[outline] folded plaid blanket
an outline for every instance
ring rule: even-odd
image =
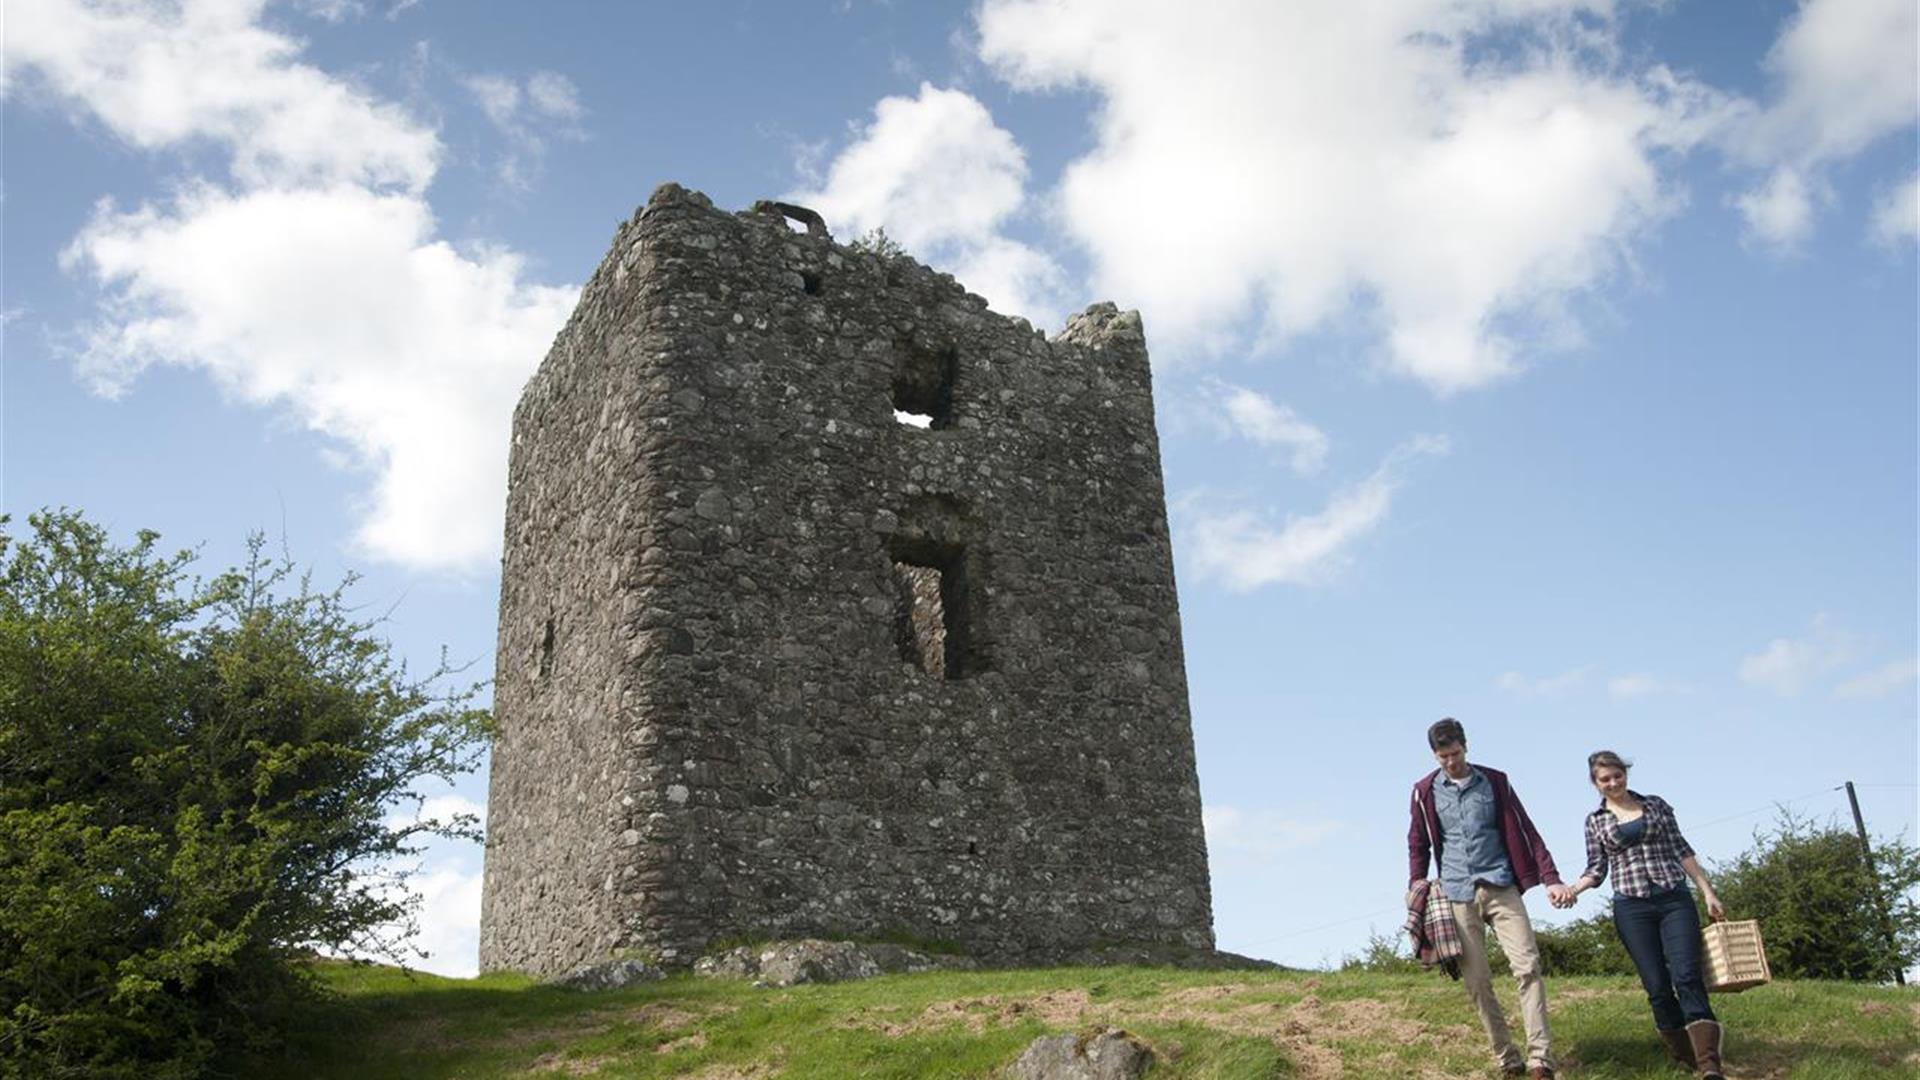
[[[1439,967],[1455,980],[1459,979],[1459,959],[1462,948],[1460,930],[1449,900],[1437,890],[1433,882],[1422,880],[1413,885],[1408,895],[1408,917],[1404,928],[1412,940],[1416,958],[1427,968]]]

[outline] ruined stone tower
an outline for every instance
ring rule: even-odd
[[[896,936],[949,941],[992,961],[1044,960],[1116,943],[1212,948],[1209,884],[1147,358],[1139,316],[1096,304],[1051,340],[911,259],[836,245],[813,212],[772,203],[735,215],[668,184],[623,226],[519,404],[514,420],[501,604],[481,967],[548,974],[628,948],[682,964],[719,939]]]

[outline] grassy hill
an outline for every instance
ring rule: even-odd
[[[687,1077],[702,1080],[994,1076],[1039,1034],[1119,1026],[1148,1039],[1160,1056],[1155,1078],[1435,1078],[1492,1076],[1464,992],[1442,976],[1296,972],[1187,972],[1155,968],[1086,968],[890,976],[859,982],[769,990],[734,981],[686,977],[603,995],[543,987],[517,975],[455,980],[379,967],[328,963],[321,973],[339,997],[318,1013],[275,1072],[320,1078]],[[1732,1080],[1845,1080],[1920,1076],[1920,991],[1807,982],[1776,984],[1715,1000],[1728,1029],[1728,1061]],[[1555,1037],[1564,1075],[1599,1080],[1674,1080],[1684,1074],[1662,1063],[1642,992],[1630,978],[1559,978],[1548,983]]]

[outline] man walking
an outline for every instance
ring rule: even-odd
[[[1440,767],[1414,784],[1410,806],[1409,887],[1426,878],[1430,857],[1438,872],[1439,894],[1452,902],[1462,938],[1461,975],[1486,1032],[1496,1061],[1505,1076],[1554,1077],[1553,1059],[1540,957],[1522,894],[1536,884],[1546,884],[1548,897],[1558,905],[1569,897],[1550,855],[1503,772],[1467,763],[1464,726],[1448,717],[1429,727],[1428,742]],[[1486,927],[1491,924],[1515,976],[1528,1041],[1524,1059],[1513,1043],[1505,1016],[1493,989],[1486,948]]]

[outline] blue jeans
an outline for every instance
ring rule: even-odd
[[[1632,958],[1651,1005],[1657,1027],[1662,1030],[1678,1030],[1695,1021],[1717,1019],[1710,1007],[1704,981],[1704,966],[1698,918],[1691,893],[1684,885],[1643,898],[1614,894],[1613,919],[1619,937]]]

